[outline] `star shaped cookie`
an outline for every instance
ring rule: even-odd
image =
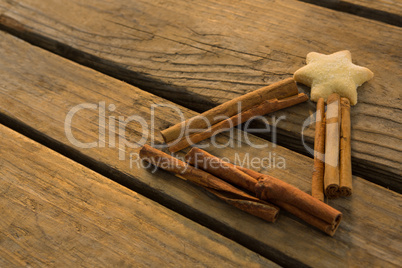
[[[348,50],[344,50],[328,55],[312,52],[307,55],[306,59],[307,65],[301,68],[294,73],[294,78],[296,81],[311,87],[311,100],[316,101],[321,97],[326,100],[331,93],[337,93],[342,97],[347,97],[354,106],[357,102],[357,87],[369,80],[373,77],[373,73],[367,68],[356,65],[352,63],[351,54]]]

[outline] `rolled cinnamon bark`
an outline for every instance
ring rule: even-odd
[[[342,217],[342,213],[324,203],[314,200],[316,199],[311,200],[310,196],[297,188],[275,178],[271,176],[261,174],[253,170],[238,166],[235,167],[241,171],[258,180],[258,184],[256,186],[256,191],[261,192],[256,196],[261,195],[262,199],[269,198],[269,193],[277,190],[271,188],[275,188],[275,181],[277,183],[277,188],[282,184],[287,191],[287,193],[282,192],[278,195],[284,200],[275,199],[271,202],[282,208],[298,217],[326,233],[332,236],[334,235],[340,223]],[[307,201],[299,201],[298,198],[293,198],[294,193],[303,199],[307,198]],[[320,213],[319,217],[312,215],[309,211],[316,211],[313,213]],[[300,204],[307,211],[299,208]],[[270,188],[269,183],[274,186]],[[288,199],[292,200],[292,202],[286,201]],[[293,205],[293,203],[298,203],[298,205]],[[266,189],[264,185],[268,184]],[[275,193],[273,197],[279,194]],[[312,203],[309,206],[308,203]]]
[[[269,201],[296,215],[308,223],[318,228],[328,234],[333,236],[340,223],[342,216],[341,212],[333,208],[291,185],[284,182],[271,176],[265,175],[259,176],[259,178],[255,188],[257,197],[263,200]]]
[[[218,158],[198,148],[194,148],[186,155],[186,159],[191,163],[197,163],[197,166],[213,174],[219,175],[223,179],[232,183],[240,186],[246,185],[247,189],[255,192],[258,198],[269,201],[281,207],[299,217],[308,223],[318,228],[328,234],[333,236],[341,220],[342,216],[341,212],[316,199],[310,195],[300,190],[293,186],[273,177],[266,175],[241,167],[236,166],[222,161]],[[253,188],[251,186],[252,182],[258,181]],[[213,165],[213,163],[219,163],[219,165]],[[239,182],[239,180],[244,180],[244,182]]]
[[[336,218],[335,219],[333,224],[329,223],[311,215],[311,214],[307,213],[300,209],[287,203],[280,201],[276,201],[276,204],[280,207],[299,218],[311,225],[331,236],[333,236],[335,233],[339,225],[341,220],[341,216],[340,216]]]
[[[263,101],[269,99],[281,99],[298,94],[296,83],[291,77],[287,79],[283,80],[241,96],[224,103],[197,116],[161,131],[161,133],[166,143],[182,138],[187,129],[206,129],[219,122],[224,120],[223,116],[229,118],[236,114],[259,104]],[[240,105],[241,109],[239,112],[239,106]]]
[[[207,190],[226,202],[248,213],[270,222],[274,222],[278,218],[279,208],[265,201],[259,199],[244,192],[214,176],[204,171],[193,167],[174,157],[145,144],[140,151],[140,158],[170,172],[174,173],[178,177],[183,178],[203,187]]]
[[[263,115],[285,108],[289,107],[308,100],[308,96],[304,93],[300,93],[300,94],[282,99],[280,100],[276,99],[268,100],[264,101],[260,104],[242,112],[230,118],[217,123],[211,127],[202,132],[198,133],[188,136],[183,137],[179,142],[175,142],[169,147],[169,151],[174,152],[180,151],[188,146],[206,139],[228,129],[238,125],[245,122],[250,119],[256,116]]]
[[[340,97],[338,93],[333,93],[328,97],[327,104],[326,120],[325,155],[324,187],[325,191],[325,195],[329,198],[335,198],[339,196],[339,159],[340,125],[341,116],[340,109]]]
[[[340,196],[351,196],[353,191],[352,180],[351,152],[351,132],[350,109],[350,103],[349,99],[345,98],[341,98],[341,119],[340,150]]]
[[[312,196],[316,198],[321,201],[324,201],[324,159],[325,137],[325,106],[324,99],[320,98],[317,103],[316,116],[315,132],[314,151],[314,166],[312,178]]]
[[[186,154],[185,159],[186,162],[191,164],[198,168],[205,170],[214,175],[238,186],[251,192],[255,193],[255,185],[257,182],[257,180],[250,176],[244,173],[239,171],[235,166],[229,163],[223,161],[219,158],[212,155],[201,149],[194,147]],[[231,179],[227,180],[228,176]]]

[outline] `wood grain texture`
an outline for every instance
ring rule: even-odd
[[[295,70],[303,66],[307,53],[313,51],[328,53],[346,49],[351,51],[355,63],[369,68],[375,73],[375,78],[358,89],[358,105],[351,110],[352,130],[352,151],[353,171],[367,179],[398,191],[402,193],[402,133],[401,76],[395,72],[401,69],[402,29],[396,27],[296,1],[270,1],[266,0],[252,1],[213,0],[137,1],[128,3],[124,1],[74,1],[62,2],[54,0],[45,2],[30,0],[1,0],[0,5],[0,25],[5,29],[33,43],[158,95],[200,112],[250,91],[291,76]],[[278,123],[278,143],[292,149],[307,154],[301,142],[302,123],[315,111],[315,104],[310,102],[275,113],[277,117],[285,114],[286,118]],[[306,143],[312,147],[314,134],[314,125],[304,131]],[[269,132],[264,137],[271,139]]]
[[[351,198],[334,200],[327,203],[343,213],[344,218],[335,236],[331,238],[287,213],[282,213],[275,224],[270,224],[237,209],[208,194],[203,190],[166,172],[138,167],[135,160],[130,168],[129,158],[123,161],[118,159],[120,149],[115,148],[107,135],[105,146],[85,149],[74,146],[66,137],[64,126],[66,116],[72,107],[84,103],[96,104],[104,100],[106,105],[115,104],[114,112],[107,111],[106,118],[136,115],[145,117],[150,133],[154,130],[156,143],[164,140],[157,133],[168,125],[178,123],[181,119],[173,109],[161,108],[156,110],[153,127],[151,123],[150,106],[155,103],[174,104],[122,82],[49,53],[4,33],[0,33],[0,122],[11,126],[86,165],[176,211],[240,243],[283,266],[310,266],[327,267],[376,265],[381,266],[397,266],[401,264],[402,249],[400,228],[402,199],[401,195],[357,177],[353,181],[355,193]],[[233,134],[233,145],[226,148],[205,148],[208,152],[221,158],[226,157],[230,160],[249,158],[263,161],[264,171],[309,193],[314,160],[279,146],[274,146],[267,141],[239,131]],[[78,112],[73,119],[72,130],[76,138],[83,142],[97,141],[99,137],[99,111],[90,109],[85,109]],[[131,141],[138,142],[145,131],[137,124],[133,122],[128,125],[124,136]],[[217,141],[220,146],[228,141],[228,135],[219,135]],[[198,114],[179,106],[187,118]],[[126,154],[139,152],[139,148],[127,149]],[[268,146],[262,149],[250,146],[250,142],[258,146]]]
[[[2,267],[42,267],[46,266],[61,267],[119,267],[164,266],[181,267],[198,266],[215,267],[221,265],[232,267],[242,267],[250,265],[254,267],[280,267],[270,261],[226,238],[132,191],[13,131],[0,124],[0,212],[2,216],[0,223],[0,263]]]
[[[300,0],[304,2],[311,3],[329,8],[340,11],[345,12],[375,20],[381,21],[387,23],[397,26],[402,27],[402,5],[401,1],[397,0]]]

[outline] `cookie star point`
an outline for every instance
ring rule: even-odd
[[[294,79],[299,82],[311,87],[311,100],[316,101],[321,97],[326,100],[330,94],[337,93],[341,96],[349,99],[352,105],[357,104],[357,87],[369,80],[373,77],[373,73],[367,68],[356,65],[352,63],[351,54],[348,50],[344,50],[328,55],[315,52],[310,52],[306,58],[307,65],[301,68],[294,73]]]

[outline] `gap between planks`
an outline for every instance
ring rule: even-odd
[[[298,1],[309,3],[328,8],[339,11],[348,13],[362,17],[386,23],[392,25],[402,27],[402,6],[399,0],[394,0],[387,1],[381,0],[344,0],[300,0]]]

